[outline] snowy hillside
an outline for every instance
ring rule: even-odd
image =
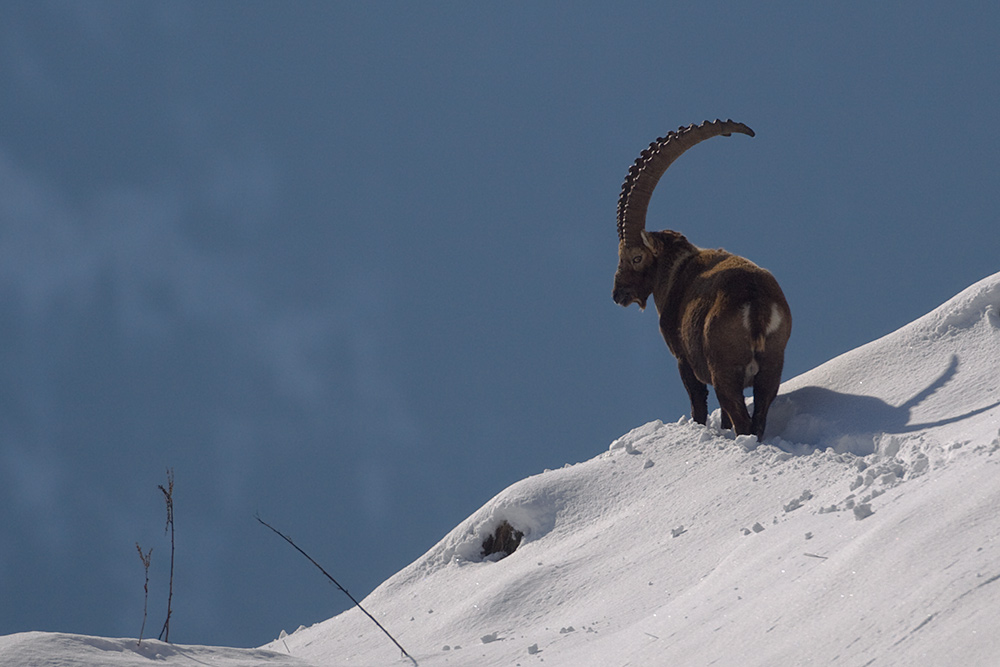
[[[887,665],[996,664],[1000,649],[996,610],[1000,602],[1000,391],[1000,273],[979,282],[919,320],[785,383],[772,411],[765,445],[718,430],[718,412],[708,428],[688,422],[646,424],[625,435],[591,460],[533,476],[506,489],[444,537],[432,550],[380,586],[362,602],[421,665],[789,665],[794,664]],[[172,646],[49,633],[30,633],[0,637],[0,663],[7,665],[141,665],[156,653],[160,664],[379,666],[410,663],[357,609],[281,637],[259,650]],[[524,535],[519,547],[507,558],[481,557],[482,544],[504,520]],[[580,443],[580,452],[592,451],[596,443]]]

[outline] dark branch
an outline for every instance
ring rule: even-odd
[[[407,658],[417,667],[418,663],[381,624],[366,610],[362,606],[358,601],[317,562],[302,549],[290,538],[266,522],[257,514],[255,517],[257,521],[275,533],[287,542],[314,565],[318,569],[341,591],[352,601],[354,605],[364,613],[395,645],[402,653]]]

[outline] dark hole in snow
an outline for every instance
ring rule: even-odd
[[[482,547],[482,557],[485,558],[495,554],[499,554],[495,561],[512,554],[518,547],[523,537],[523,533],[515,529],[505,519],[497,528],[493,534],[488,536],[483,542]]]

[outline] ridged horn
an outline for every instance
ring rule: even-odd
[[[630,168],[623,184],[618,204],[617,221],[619,240],[630,246],[642,244],[641,233],[645,228],[645,220],[649,202],[656,185],[669,166],[683,153],[694,145],[715,136],[729,136],[735,132],[754,137],[754,131],[744,124],[730,120],[724,121],[718,119],[714,122],[706,121],[701,124],[682,127],[676,132],[672,132],[650,144]]]

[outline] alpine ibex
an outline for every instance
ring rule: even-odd
[[[722,428],[733,428],[737,434],[754,434],[760,441],[765,429],[767,412],[779,388],[785,347],[791,331],[791,312],[775,277],[750,261],[720,249],[699,249],[676,231],[647,232],[644,227],[647,208],[655,186],[670,164],[689,148],[709,138],[734,132],[755,136],[753,130],[741,123],[718,120],[681,128],[653,142],[628,171],[618,203],[619,264],[614,279],[613,301],[625,307],[636,302],[643,310],[651,293],[659,315],[659,327],[668,347],[678,361],[681,378],[690,397],[693,420],[706,424],[708,385],[714,385],[722,413]],[[746,387],[753,387],[754,413],[751,418],[742,392]]]

